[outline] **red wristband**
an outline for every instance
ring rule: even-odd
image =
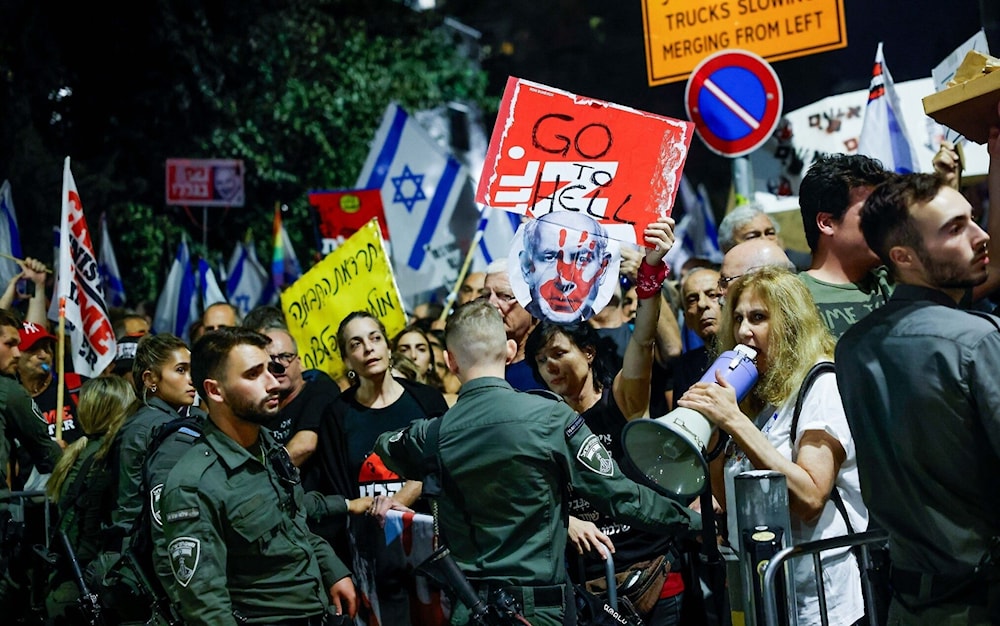
[[[664,262],[655,267],[650,265],[644,258],[641,262],[637,271],[636,290],[636,294],[639,299],[647,299],[658,294],[664,281],[669,268]]]

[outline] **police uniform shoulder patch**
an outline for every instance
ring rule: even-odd
[[[167,548],[171,569],[176,580],[181,586],[186,587],[192,579],[199,563],[200,553],[200,540],[192,537],[183,536],[177,538],[170,542]]]
[[[164,485],[161,483],[153,487],[149,492],[150,502],[150,509],[153,520],[157,527],[162,527],[160,507],[160,501]]]
[[[579,448],[576,455],[577,459],[588,469],[598,474],[609,477],[614,475],[614,464],[610,453],[601,443],[599,439],[596,435],[591,434],[584,441]]]
[[[578,415],[574,421],[565,429],[565,435],[567,439],[571,438],[585,423],[583,416]]]

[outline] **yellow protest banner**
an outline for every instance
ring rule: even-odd
[[[406,325],[406,317],[380,232],[378,220],[373,218],[335,250],[314,266],[281,294],[281,303],[291,334],[296,341],[303,369],[319,369],[338,379],[346,373],[337,343],[336,333],[341,320],[353,311],[366,310],[382,321],[390,339]]]
[[[783,60],[846,47],[847,39],[843,0],[669,0],[642,0],[648,84],[654,86],[687,79],[699,62],[714,52],[731,48],[749,50],[770,61]]]

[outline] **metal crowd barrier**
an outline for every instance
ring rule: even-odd
[[[862,573],[862,589],[869,626],[877,626],[877,622],[874,592],[870,578],[865,574],[871,570],[871,562],[869,544],[886,542],[888,538],[887,532],[879,530],[859,533],[804,543],[786,548],[774,555],[765,568],[762,587],[765,620],[766,626],[777,626],[779,622],[776,581],[778,575],[790,560],[811,555],[816,579],[821,619],[823,626],[829,626],[825,590],[822,581],[822,564],[820,558],[820,552],[843,547],[857,547],[860,551],[860,559],[859,568]]]
[[[46,548],[49,548],[49,538],[52,520],[49,503],[45,490],[19,491],[10,491],[3,488],[0,492],[0,507],[5,507],[10,513],[13,521],[21,524],[25,523],[25,506],[30,500],[42,505],[44,517],[44,540]]]

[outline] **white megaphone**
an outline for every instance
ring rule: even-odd
[[[656,419],[638,419],[626,424],[622,432],[622,446],[627,461],[641,474],[648,485],[662,493],[681,498],[698,496],[706,487],[708,470],[705,454],[713,428],[712,423],[695,410],[679,407]],[[742,400],[757,381],[758,373],[754,363],[757,353],[752,347],[737,345],[732,349],[721,354],[698,382],[716,382],[716,371],[721,370],[724,378],[735,387],[738,400]]]

